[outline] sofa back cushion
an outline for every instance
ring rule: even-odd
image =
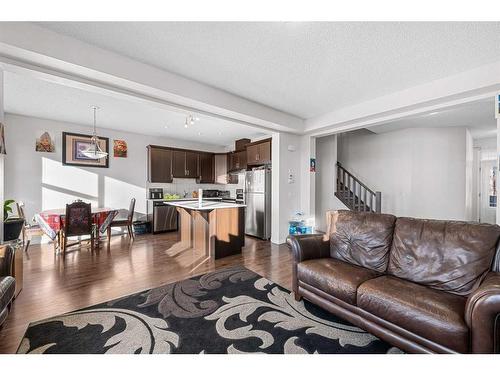
[[[342,210],[337,211],[331,211],[327,213],[328,230],[328,234],[330,238],[330,253],[331,257],[356,265],[380,272],[386,272],[388,264],[388,256],[392,241],[393,233],[396,217],[392,215]]]
[[[400,278],[412,281],[436,289],[460,295],[467,295],[478,285],[491,267],[500,235],[500,227],[496,225],[451,221],[429,220],[409,218],[397,218],[389,261],[388,273]]]

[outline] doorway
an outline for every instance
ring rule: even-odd
[[[497,194],[497,185],[498,169],[496,156],[496,152],[493,150],[481,150],[479,188],[478,202],[479,214],[479,222],[495,224],[496,222]]]

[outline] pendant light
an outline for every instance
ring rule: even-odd
[[[103,151],[102,150],[99,145],[99,139],[96,132],[96,112],[99,107],[93,105],[93,133],[90,144],[88,148],[82,152],[85,156],[91,159],[100,159],[108,157],[108,153]]]

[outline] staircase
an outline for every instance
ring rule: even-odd
[[[350,209],[355,211],[374,212],[381,213],[381,192],[375,192],[370,189],[357,178],[355,177],[338,162],[337,163],[337,188],[335,194],[336,197]]]

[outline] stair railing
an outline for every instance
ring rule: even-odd
[[[378,191],[374,192],[342,166],[340,162],[337,162],[337,188],[335,195],[347,206],[352,210],[374,212],[381,213],[381,192]]]

